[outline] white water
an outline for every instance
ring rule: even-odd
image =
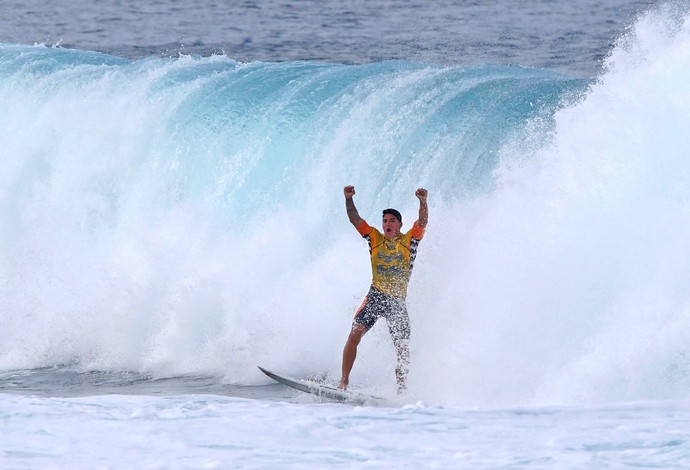
[[[558,112],[552,142],[525,158],[528,135],[513,148],[505,148],[495,192],[484,198],[431,212],[441,212],[440,230],[430,229],[426,247],[432,248],[426,258],[420,257],[415,304],[424,306],[423,336],[434,337],[433,345],[416,342],[416,357],[428,364],[443,364],[452,374],[427,393],[442,401],[451,396],[461,403],[588,403],[637,399],[685,398],[689,392],[688,367],[690,252],[690,132],[690,82],[682,78],[690,72],[690,33],[687,17],[681,23],[652,15],[640,22],[607,61],[608,72],[594,85],[583,101]],[[420,386],[438,376],[436,367],[415,369]]]
[[[171,398],[114,396],[62,399],[41,399],[0,395],[0,413],[4,424],[0,458],[12,468],[230,468],[334,468],[621,468],[627,466],[682,468],[690,461],[688,438],[689,415],[687,402],[636,403],[594,407],[475,410],[409,405],[398,409],[349,407],[340,405],[300,405],[208,396],[184,396]]]

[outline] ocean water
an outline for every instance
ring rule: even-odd
[[[687,468],[690,464],[690,181],[690,6],[685,2],[592,1],[524,2],[171,2],[10,3],[0,16],[0,468],[616,468],[627,467]],[[359,213],[373,223],[383,207],[399,207],[407,228],[416,215],[416,187],[429,189],[430,220],[409,287],[412,361],[408,393],[395,395],[394,352],[385,325],[378,325],[364,338],[351,379],[352,387],[389,398],[380,407],[327,403],[271,382],[255,366],[332,383],[339,378],[340,356],[352,317],[370,283],[366,245],[347,222],[341,189],[345,184],[356,185]]]

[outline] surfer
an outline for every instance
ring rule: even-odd
[[[351,223],[368,242],[372,269],[372,284],[361,306],[356,313],[343,351],[342,372],[339,388],[346,390],[349,383],[349,376],[355,361],[358,346],[364,334],[371,329],[379,318],[385,318],[397,353],[396,377],[398,393],[404,392],[406,388],[406,379],[409,367],[409,351],[410,329],[409,318],[406,306],[407,287],[415,259],[419,242],[423,237],[428,218],[427,190],[423,188],[416,189],[415,195],[419,200],[419,216],[409,231],[402,235],[402,216],[396,209],[383,209],[382,225],[383,233],[372,227],[359,215],[353,200],[355,189],[351,184],[344,187],[347,214]]]

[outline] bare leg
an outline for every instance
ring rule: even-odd
[[[349,376],[356,358],[358,344],[360,343],[362,336],[366,333],[367,329],[364,325],[354,324],[351,330],[343,350],[342,367],[342,374],[339,386],[339,389],[346,390],[349,383]]]
[[[398,394],[403,394],[406,390],[406,381],[409,368],[410,357],[409,350],[409,340],[398,340],[394,342],[397,352],[397,365],[396,369],[397,389]]]

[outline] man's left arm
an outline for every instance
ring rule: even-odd
[[[423,228],[425,228],[428,222],[428,212],[427,199],[428,191],[423,188],[418,188],[415,193],[415,195],[419,200],[420,205],[419,208],[419,215],[416,224]]]

